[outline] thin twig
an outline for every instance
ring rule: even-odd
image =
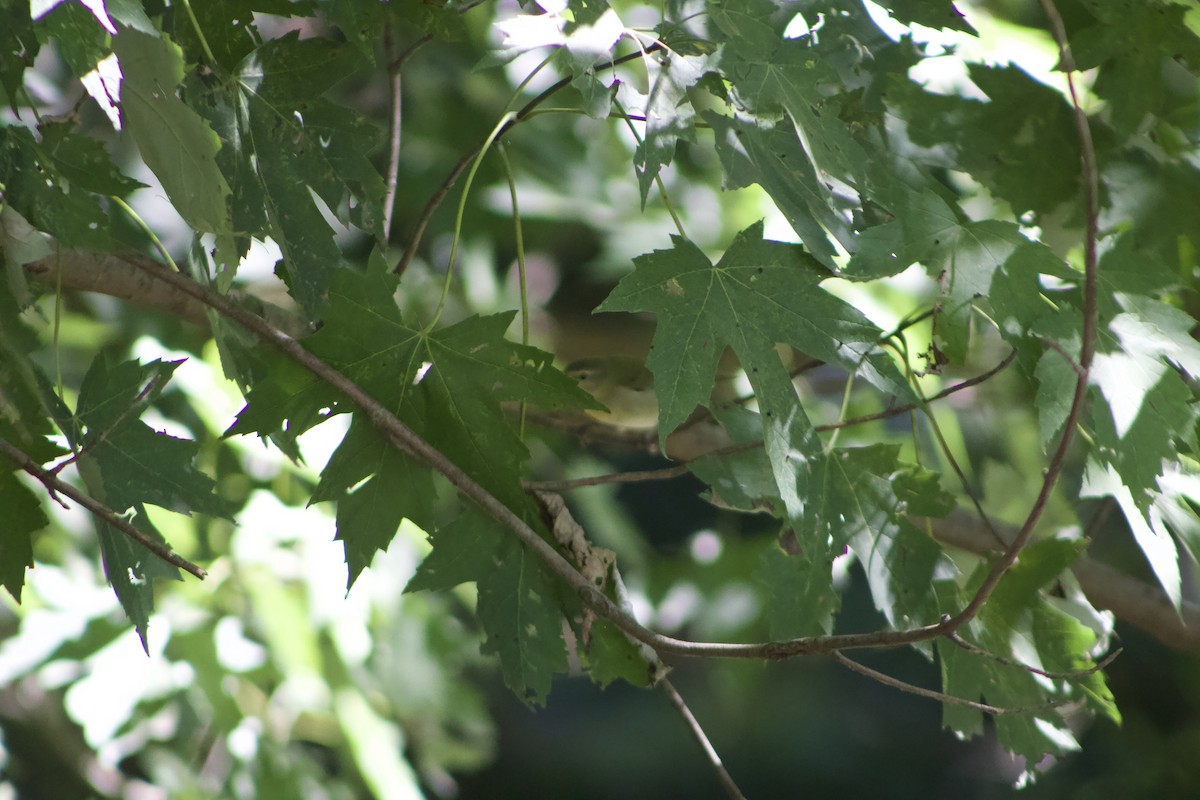
[[[723,447],[672,467],[660,469],[618,473],[561,481],[527,482],[526,487],[552,491],[561,491],[613,483],[628,483],[672,479],[686,474],[689,465],[700,458],[718,458],[727,457],[763,447],[761,440]],[[823,432],[856,426],[905,414],[915,410],[920,406],[916,403],[908,403],[880,412],[853,418],[839,422],[814,426],[814,431]],[[928,404],[989,380],[1009,365],[1015,357],[1017,351],[1013,350],[998,364],[984,373],[965,380],[934,395],[927,400]]]
[[[848,658],[838,651],[830,655],[833,660],[849,669],[890,687],[912,694],[950,704],[961,705],[998,716],[1025,709],[1003,708],[961,698],[941,692],[924,688],[911,684],[865,666]]]
[[[664,679],[658,683],[684,721],[686,726],[703,751],[728,797],[732,800],[747,800],[726,769],[721,759],[700,725],[682,697],[668,679]]]
[[[988,651],[967,641],[957,634],[952,632],[946,637],[954,644],[972,654],[987,658],[1003,665],[1015,667],[1034,674],[1057,680],[1076,681],[1103,670],[1110,664],[1123,652],[1123,648],[1119,648],[1110,653],[1103,659],[1088,669],[1063,672],[1056,672],[1046,671]]]
[[[393,75],[399,74],[402,70],[405,62],[418,50],[433,39],[432,34],[426,34],[416,40],[407,48],[399,54],[396,58],[391,60],[388,65],[388,72]]]
[[[409,243],[393,271],[396,275],[403,275],[414,257],[433,214],[450,191],[464,170],[480,152],[485,144],[481,143],[459,159],[427,203],[416,223]],[[531,100],[514,115],[512,119],[490,138],[498,140],[514,127],[522,122],[542,103],[550,97],[570,84],[572,79],[566,77],[552,85]],[[658,41],[643,50],[617,58],[594,68],[598,71],[606,70],[635,59],[640,58],[645,54],[662,49],[663,45]]]
[[[402,59],[397,59],[394,68],[389,68],[391,87],[391,116],[385,194],[383,210],[383,237],[384,243],[389,239],[395,210],[395,200],[397,192],[402,133]],[[392,32],[390,24],[385,30],[385,44],[390,52]]]
[[[22,451],[0,437],[0,452],[27,473],[39,481],[54,495],[61,494],[77,502],[96,516],[124,533],[160,559],[201,579],[207,577],[207,571],[177,554],[166,545],[153,539],[130,523],[104,504],[56,477]]]
[[[554,481],[526,481],[523,485],[527,490],[548,491],[558,492],[601,485],[666,480],[686,475],[690,469],[690,461],[667,468],[617,473],[580,478]]]
[[[1052,0],[1041,0],[1041,4],[1050,22],[1053,35],[1060,49],[1062,67],[1065,72],[1071,98],[1074,122],[1081,150],[1081,178],[1086,220],[1084,267],[1083,324],[1078,374],[1074,394],[1059,443],[1045,471],[1041,488],[1022,527],[1003,555],[993,566],[970,601],[950,622],[949,632],[955,630],[976,616],[1031,536],[1043,513],[1065,465],[1066,455],[1074,437],[1076,425],[1086,404],[1090,370],[1094,352],[1097,327],[1098,174],[1094,147],[1087,118],[1080,104],[1073,77],[1075,66],[1061,18]]]
[[[1044,336],[1041,340],[1044,345],[1055,352],[1060,355],[1067,364],[1077,376],[1081,375],[1082,371],[1080,366],[1070,354],[1057,342]]]

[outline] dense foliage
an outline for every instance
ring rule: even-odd
[[[1122,719],[1106,676],[1118,619],[1182,650],[1200,643],[1191,593],[1200,538],[1194,313],[1200,221],[1200,7],[1171,0],[983,3],[735,0],[485,2],[310,0],[4,2],[0,7],[0,249],[7,278],[0,287],[0,582],[15,602],[0,618],[1,768],[17,788],[56,780],[46,796],[125,795],[143,783],[182,796],[451,796],[458,777],[490,762],[496,743],[483,692],[493,668],[526,706],[543,707],[562,678],[662,690],[682,707],[671,678],[729,661],[809,661],[816,657],[942,707],[942,724],[963,740],[988,735],[1019,760],[1006,779],[1028,780],[1072,750],[1093,721]],[[621,427],[563,366],[578,356],[644,356],[658,406],[656,431]],[[723,689],[741,727],[767,715],[750,686],[766,677],[731,666]],[[715,759],[701,791],[739,794]],[[76,724],[78,749],[34,744]],[[916,654],[915,664],[874,659],[899,647]]]

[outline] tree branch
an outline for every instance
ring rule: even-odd
[[[1200,650],[1200,605],[1184,600],[1178,613],[1163,590],[1085,555],[1077,559],[1071,569],[1088,601],[1098,609],[1110,610],[1120,620],[1152,635],[1170,647],[1182,650]],[[995,556],[1001,552],[991,535],[972,515],[956,510],[946,518],[931,520],[934,537],[941,542],[981,556]],[[1001,534],[1007,539],[1016,531],[1001,529]]]
[[[102,294],[118,298],[142,307],[166,313],[207,329],[209,324],[205,305],[177,288],[156,278],[153,269],[159,263],[145,254],[130,250],[112,253],[57,247],[50,256],[23,265],[26,273],[31,279],[52,288],[60,284],[65,288]],[[298,338],[310,332],[309,325],[299,313],[275,305],[243,292],[231,291],[229,297],[249,308],[272,325]]]
[[[172,551],[168,546],[149,537],[107,506],[83,492],[60,480],[19,449],[0,437],[0,453],[43,484],[52,495],[65,495],[89,510],[93,514],[124,533],[163,561],[187,572],[203,580],[208,574],[205,570]]]
[[[950,622],[949,631],[954,631],[975,617],[1031,537],[1063,470],[1067,452],[1073,440],[1077,423],[1086,405],[1090,371],[1097,332],[1097,292],[1098,174],[1094,147],[1087,118],[1080,105],[1074,82],[1075,64],[1061,19],[1053,0],[1040,0],[1043,9],[1050,21],[1053,35],[1060,49],[1061,61],[1070,92],[1074,122],[1080,147],[1082,188],[1086,220],[1084,266],[1083,319],[1082,340],[1074,394],[1059,443],[1045,471],[1041,488],[1023,524],[1000,559],[996,561],[971,600]]]
[[[964,706],[997,716],[1017,712],[1033,710],[1034,709],[998,707],[961,698],[941,692],[920,687],[893,677],[856,662],[842,654],[836,652],[830,655],[834,661],[850,670],[883,684],[901,691],[945,703]],[[1053,707],[1054,703],[1046,706]]]
[[[207,325],[205,307],[211,305],[197,298],[206,290],[182,276],[189,289],[162,279],[169,273],[150,257],[138,253],[111,254],[63,249],[58,254],[24,266],[29,274],[42,282],[54,284],[57,269],[62,269],[63,286],[108,294],[169,313],[177,313],[184,319]],[[1084,556],[1072,568],[1088,600],[1098,608],[1111,610],[1120,620],[1144,630],[1171,647],[1183,650],[1200,650],[1200,606],[1184,600],[1180,616],[1160,589]],[[933,625],[917,637],[895,642],[895,631],[886,642],[872,642],[872,634],[857,634],[845,639],[838,637],[819,637],[791,642],[728,645],[714,644],[718,652],[707,651],[708,643],[683,642],[646,631],[634,637],[664,653],[752,658],[784,658],[816,652],[830,652],[842,644],[847,647],[893,646],[933,638],[941,628]],[[935,535],[939,540],[981,555],[994,555],[998,552],[993,538],[956,514],[945,520],[932,520]],[[536,488],[556,490],[627,480],[618,475],[570,481],[537,483]],[[932,398],[937,399],[987,379],[1009,363],[1008,358],[986,373],[950,387]],[[644,480],[673,478],[682,472],[681,466],[631,475],[629,479]],[[901,414],[913,409],[899,408],[838,423],[843,426]],[[266,342],[274,335],[290,338],[293,333],[282,329],[266,335],[261,329],[253,331]],[[225,315],[249,328],[245,315],[256,316],[243,307],[237,317]],[[300,318],[277,309],[284,320],[296,325]],[[259,325],[273,328],[269,321],[258,318]],[[237,307],[229,298],[220,299]],[[180,566],[193,575],[195,570]]]
[[[725,767],[721,759],[702,728],[682,697],[668,679],[663,679],[659,684],[670,700],[673,706],[683,719],[686,726],[703,751],[728,797],[732,800],[746,800],[744,796]]]

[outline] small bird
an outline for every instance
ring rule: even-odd
[[[573,362],[566,367],[565,373],[578,381],[581,388],[588,392],[599,402],[607,407],[606,411],[590,409],[585,412],[594,419],[610,426],[633,430],[652,430],[658,425],[658,403],[653,387],[653,375],[641,360],[626,356],[601,356],[581,359]]]

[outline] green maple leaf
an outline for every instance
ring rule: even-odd
[[[525,508],[528,502],[520,485],[521,465],[529,454],[501,408],[502,401],[523,401],[547,409],[599,407],[572,379],[553,368],[551,354],[507,341],[504,335],[515,313],[470,318],[435,332],[414,326],[404,319],[393,299],[399,279],[382,268],[374,268],[365,274],[343,269],[332,275],[328,309],[321,330],[304,341],[311,351],[363,389],[514,509]],[[298,370],[283,370],[277,383],[272,373],[256,384],[230,433],[275,433],[287,423],[296,422],[296,433],[332,415],[355,410],[334,388]],[[322,491],[337,492],[339,488],[327,483]],[[348,488],[355,480],[343,479],[341,488]]]
[[[888,391],[907,395],[907,388],[893,363],[874,348],[881,332],[853,308],[819,289],[818,282],[828,274],[798,246],[763,241],[761,222],[740,233],[716,266],[692,243],[675,237],[673,249],[636,258],[637,269],[623,280],[598,310],[653,311],[660,318],[647,364],[654,374],[659,404],[659,433],[664,438],[699,406],[708,402],[718,359],[727,345],[735,351],[758,398],[763,439],[780,497],[791,519],[803,519],[809,470],[822,458],[820,445],[774,346],[787,343],[823,360],[842,365]]]
[[[852,307],[818,288],[828,273],[798,246],[762,240],[762,222],[740,232],[716,266],[691,242],[674,237],[674,248],[635,258],[636,270],[622,280],[597,311],[652,311],[660,318],[647,364],[654,374],[660,412],[660,433],[664,437],[690,415],[695,408],[708,402],[718,359],[726,346],[734,348],[760,400],[777,401],[783,414],[796,398],[774,345],[787,343],[814,357],[844,366],[884,391],[906,397],[910,392],[892,361],[876,349],[882,332]]]
[[[311,351],[365,390],[531,525],[540,530],[539,511],[519,482],[528,451],[506,416],[501,402],[522,400],[549,409],[595,407],[595,402],[570,378],[552,367],[550,354],[504,339],[513,313],[471,318],[437,331],[410,326],[393,301],[399,278],[381,268],[363,274],[343,269],[332,276],[328,308],[321,331],[304,341]],[[434,547],[408,589],[443,589],[465,581],[476,581],[481,595],[477,613],[488,638],[485,651],[498,653],[507,683],[527,702],[543,702],[552,675],[566,666],[554,583],[536,560],[492,521],[466,511],[453,523],[440,527],[434,525],[428,469],[371,442],[379,434],[357,420],[324,471],[314,500],[336,498],[351,507],[338,511],[338,537],[346,543],[352,580],[378,549],[385,548],[401,518],[411,518],[428,531]],[[333,387],[286,372],[287,387],[260,382],[252,392],[233,432],[273,432],[290,418],[306,424],[328,415],[355,410]]]

